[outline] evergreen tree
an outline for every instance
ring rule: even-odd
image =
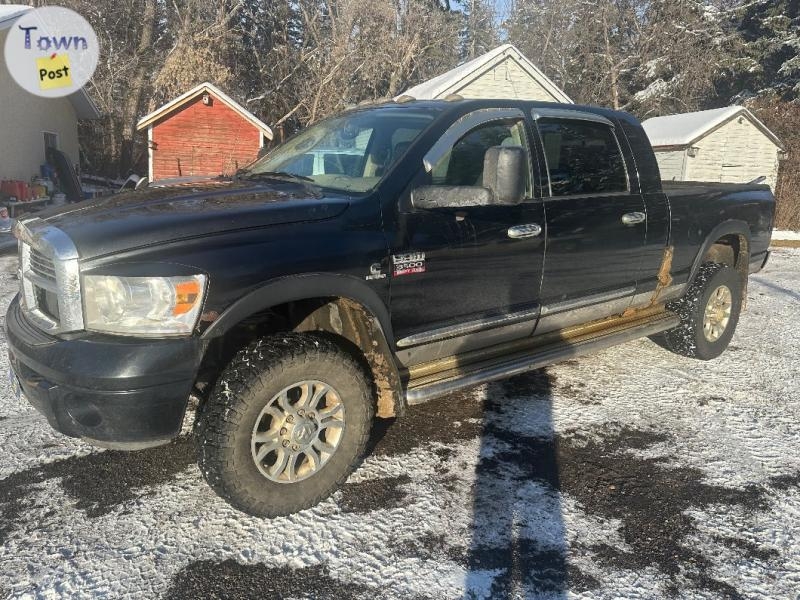
[[[717,87],[737,65],[738,36],[725,18],[725,13],[704,0],[652,0],[642,4],[638,19],[639,33],[637,43],[638,65],[630,73],[630,88],[634,92],[626,107],[644,118],[651,116],[711,108],[727,103],[718,99]]]
[[[745,57],[742,67],[731,77],[726,92],[741,100],[748,96],[774,93],[786,100],[800,99],[800,0],[758,0],[738,3],[729,13],[743,40]]]

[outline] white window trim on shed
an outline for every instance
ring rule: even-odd
[[[204,93],[210,93],[236,112],[262,132],[267,139],[271,140],[275,137],[271,128],[217,87],[209,82],[205,82],[200,84],[169,102],[143,117],[137,123],[137,130],[141,130],[146,127],[151,126],[158,120]]]

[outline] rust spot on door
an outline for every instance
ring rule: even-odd
[[[651,306],[656,304],[664,289],[671,285],[673,279],[671,275],[671,269],[674,251],[674,246],[669,246],[665,248],[661,265],[658,272],[657,279],[657,285],[650,302]]]

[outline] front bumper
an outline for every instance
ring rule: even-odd
[[[149,340],[88,333],[69,339],[52,337],[35,328],[24,317],[16,297],[7,311],[6,322],[10,364],[20,383],[21,389],[31,404],[44,414],[53,428],[68,436],[79,437],[108,446],[133,449],[164,443],[178,434],[204,349],[203,342],[197,338],[163,339]]]

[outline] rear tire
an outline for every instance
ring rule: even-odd
[[[342,484],[361,459],[370,433],[374,412],[372,388],[362,367],[346,352],[329,339],[315,334],[288,333],[263,338],[238,353],[221,375],[199,417],[196,433],[199,466],[206,480],[215,492],[236,508],[254,516],[267,517],[291,514],[321,502]]]
[[[715,263],[704,263],[695,279],[682,299],[667,304],[667,309],[677,314],[681,320],[681,324],[675,328],[651,337],[654,342],[668,350],[680,355],[701,360],[710,360],[719,356],[728,346],[736,328],[741,310],[743,287],[740,274],[731,267]]]

